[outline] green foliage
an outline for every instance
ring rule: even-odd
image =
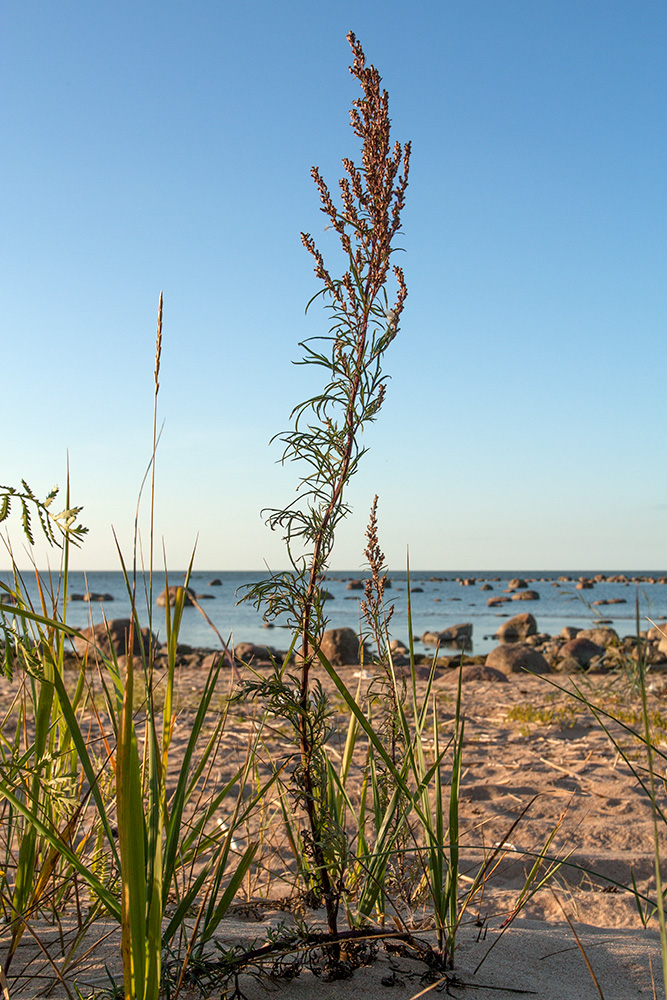
[[[180,587],[173,612],[166,602],[168,663],[161,709],[156,702],[155,649],[152,637],[142,648],[140,667],[133,658],[133,636],[141,631],[135,596],[137,543],[131,581],[120,558],[133,611],[124,669],[112,647],[107,655],[88,640],[88,651],[78,664],[78,678],[73,696],[64,678],[64,637],[80,636],[59,619],[59,594],[67,606],[69,542],[84,533],[75,523],[78,507],[47,518],[55,490],[41,503],[23,482],[23,494],[8,489],[2,509],[7,518],[14,496],[22,503],[24,529],[32,543],[28,503],[36,507],[47,540],[56,542],[56,529],[63,535],[65,554],[61,580],[50,597],[50,615],[45,582],[36,574],[43,614],[36,614],[23,596],[19,571],[15,567],[12,603],[0,604],[0,624],[5,634],[5,661],[21,666],[27,696],[21,706],[13,743],[0,731],[0,844],[4,849],[4,898],[10,921],[11,940],[3,971],[5,975],[30,919],[45,905],[53,913],[83,884],[90,898],[88,919],[79,918],[81,932],[102,908],[120,924],[125,1000],[158,1000],[162,983],[162,951],[176,943],[182,966],[177,993],[189,959],[199,956],[226,913],[255,856],[258,843],[250,841],[237,859],[232,835],[272,784],[265,782],[247,802],[243,794],[257,751],[250,745],[247,759],[223,786],[207,793],[207,777],[219,752],[227,714],[223,712],[209,734],[204,733],[222,662],[211,666],[190,730],[180,766],[171,766],[169,753],[175,720],[173,697],[179,632],[186,591]],[[81,713],[90,682],[90,667],[95,660],[105,697],[106,726],[95,709],[98,733],[84,725]],[[134,693],[136,680],[143,680],[143,725],[135,718]],[[159,309],[155,380],[156,408],[161,344],[162,296]],[[153,518],[151,513],[151,556],[147,593],[152,593]],[[199,912],[194,929],[185,922],[195,904]],[[178,904],[165,921],[170,894]],[[230,814],[225,824],[218,823],[222,806]],[[102,779],[109,766],[114,776],[107,786]],[[154,422],[152,468],[155,462],[156,435]],[[99,747],[104,747],[106,758],[99,760]]]
[[[74,677],[74,694],[63,699],[63,664],[65,635],[72,631],[62,623],[46,615],[48,603],[56,608],[57,600],[45,581],[39,581],[43,615],[35,613],[23,592],[19,576],[16,572],[12,606],[2,606],[6,659],[22,681],[16,698],[0,728],[0,846],[4,876],[3,899],[10,923],[11,941],[4,962],[5,974],[23,937],[27,921],[43,911],[67,905],[75,890],[76,878],[83,868],[79,852],[71,850],[74,841],[83,836],[89,793],[85,793],[80,779],[81,762],[73,730],[86,706],[85,672],[80,668]],[[91,875],[98,895],[112,910],[115,904],[110,877],[99,871]],[[13,727],[6,725],[13,711],[17,720],[11,740],[7,734]],[[79,917],[82,929],[93,913]],[[94,767],[96,792],[98,775]]]
[[[32,520],[31,507],[36,514],[44,536],[49,544],[60,545],[65,539],[78,546],[88,529],[76,522],[83,507],[67,507],[57,513],[52,512],[51,507],[60,490],[55,486],[43,501],[39,499],[25,481],[21,479],[22,490],[10,486],[0,485],[0,524],[7,521],[11,513],[13,504],[18,504],[22,527],[25,535],[32,546],[35,541]]]
[[[60,623],[26,611],[21,603],[5,610],[19,622],[39,629],[39,652],[23,662],[25,702],[19,705],[15,740],[0,739],[0,845],[4,851],[4,898],[10,902],[11,946],[3,967],[6,974],[29,920],[42,910],[65,904],[78,885],[86,885],[91,903],[80,930],[103,909],[121,924],[126,997],[130,1000],[157,1000],[161,985],[161,953],[181,940],[181,963],[201,953],[226,913],[257,852],[257,843],[251,841],[237,858],[232,838],[272,782],[263,782],[248,800],[237,790],[245,788],[257,748],[249,747],[248,760],[214,791],[207,792],[205,775],[214,765],[226,723],[226,712],[213,721],[212,732],[209,709],[222,666],[211,667],[193,718],[180,765],[171,766],[169,752],[175,718],[172,709],[177,644],[185,592],[181,588],[174,610],[166,605],[169,641],[165,696],[159,709],[154,698],[153,661],[144,658],[138,670],[130,655],[124,672],[115,654],[95,653],[105,694],[108,723],[104,727],[97,712],[99,731],[92,731],[84,713],[90,666],[86,658],[81,662],[73,695],[65,681],[62,664],[62,638],[71,631]],[[144,680],[143,733],[139,733],[132,705],[135,671]],[[186,919],[195,904],[200,914],[195,930],[186,928]],[[223,827],[217,822],[222,808],[229,819]],[[170,896],[178,901],[165,921]],[[103,781],[110,764],[113,777]],[[17,644],[19,655],[28,643]]]
[[[538,706],[528,703],[522,703],[514,706],[507,710],[505,717],[507,722],[518,722],[522,724],[521,728],[522,734],[529,735],[531,725],[544,726],[553,726],[567,728],[572,728],[576,722],[576,713],[571,705],[550,706]]]

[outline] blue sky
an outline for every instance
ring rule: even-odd
[[[358,90],[350,74],[346,33],[354,29],[389,90],[394,138],[414,143],[401,246],[409,293],[400,332],[385,361],[391,378],[386,406],[366,437],[370,450],[348,496],[355,512],[339,533],[333,566],[351,568],[361,565],[365,522],[374,493],[380,494],[380,539],[393,569],[403,568],[408,544],[414,568],[666,568],[667,471],[663,457],[665,348],[667,7],[651,0],[451,0],[404,5],[391,0],[349,3],[106,2],[5,0],[0,9],[1,232],[2,442],[1,483],[16,484],[24,476],[39,494],[64,481],[69,450],[72,492],[91,531],[74,568],[117,568],[111,525],[129,552],[137,493],[150,455],[155,322],[159,290],[166,296],[159,416],[166,422],[158,455],[156,525],[172,567],[184,566],[198,534],[198,568],[239,569],[286,565],[281,540],[263,526],[260,509],[289,502],[298,478],[295,467],[280,467],[268,439],[287,426],[290,409],[320,386],[318,372],[293,366],[300,339],[326,331],[326,315],[303,307],[318,287],[298,233],[310,230],[326,254],[329,241],[309,171],[314,163],[335,188],[342,156],[358,157],[347,111]]]

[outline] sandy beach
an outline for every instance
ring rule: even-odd
[[[430,986],[435,990],[448,986],[452,995],[486,998],[528,994],[554,1000],[603,995],[608,1000],[652,996],[651,965],[658,997],[663,997],[659,939],[655,915],[644,929],[630,885],[651,900],[655,895],[652,809],[630,768],[588,708],[571,695],[576,688],[630,726],[639,724],[639,702],[625,673],[540,677],[514,673],[507,682],[469,681],[462,686],[465,729],[460,804],[460,866],[459,903],[461,908],[481,862],[495,851],[496,860],[483,889],[468,905],[461,920],[454,968],[437,985],[411,947],[379,942],[375,960],[344,982],[325,983],[305,967],[295,979],[240,977],[241,993],[250,1000],[270,995],[291,998],[321,995],[334,997],[383,996],[392,985],[396,994],[411,998]],[[222,943],[250,948],[266,942],[270,926],[293,927],[295,911],[312,929],[323,928],[323,911],[285,903],[299,896],[286,878],[276,877],[276,856],[246,882],[217,934]],[[40,945],[27,933],[10,971],[10,997],[68,995],[52,975],[68,925],[48,928],[36,921]],[[113,924],[104,919],[94,924],[65,978],[86,996],[110,984],[104,967],[120,976],[119,934]],[[243,755],[257,715],[253,702],[241,702],[227,726],[218,758],[216,781],[223,781]],[[190,668],[178,673],[178,712],[172,754],[175,766],[187,740],[192,708],[202,687],[205,671]],[[396,912],[420,941],[433,942],[433,923],[427,902],[414,893],[412,901],[396,901]],[[528,872],[556,827],[547,855],[561,863],[545,885],[523,902],[520,897]],[[457,670],[441,670],[434,687],[443,734],[453,724]],[[667,740],[662,673],[651,673],[650,699],[658,745]],[[353,665],[339,668],[342,679],[353,692],[361,682],[360,700],[373,676]],[[284,832],[274,814],[263,848],[268,854],[285,849]],[[610,732],[626,747],[630,762],[642,766],[637,747],[620,724],[610,724]],[[267,734],[266,753],[277,756],[284,749],[278,730]],[[258,818],[238,834],[239,846],[257,833]],[[328,749],[334,759],[342,750],[336,736]],[[361,752],[350,787],[361,780]],[[0,695],[7,698],[13,685],[2,679]],[[328,680],[323,681],[336,705],[336,693]],[[389,912],[384,929],[395,929]]]

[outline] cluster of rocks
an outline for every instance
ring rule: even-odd
[[[667,576],[650,576],[646,575],[628,576],[625,574],[610,574],[598,573],[591,577],[581,577],[577,578],[577,583],[593,585],[597,583],[602,583],[641,584],[667,584]],[[565,575],[561,575],[557,577],[557,582],[573,582],[576,578]]]
[[[562,583],[574,583],[577,590],[589,590],[594,588],[595,584],[604,582],[623,583],[647,583],[660,584],[667,583],[667,577],[635,577],[629,578],[622,574],[609,576],[598,574],[591,578],[581,577],[574,581],[571,577],[562,575],[555,581],[547,581],[557,588]],[[509,581],[506,590],[500,595],[495,595],[487,600],[487,607],[498,607],[507,602],[520,600],[533,601],[540,599],[540,595],[535,589],[528,589],[528,584],[536,581],[515,578]],[[592,601],[593,606],[626,604],[627,598],[608,598]],[[485,590],[494,589],[486,583],[479,588]],[[463,586],[477,581],[460,580]]]
[[[461,644],[467,644],[471,642],[472,638],[473,627],[472,623],[461,623],[437,632],[427,631],[421,637],[422,644],[429,645],[448,644],[452,643]]]
[[[509,581],[506,589],[502,595],[497,595],[487,600],[487,607],[496,607],[510,601],[534,601],[540,599],[540,595],[536,590],[528,589],[528,581],[520,578],[514,578]],[[483,587],[480,589],[493,589],[491,588]]]
[[[528,589],[511,594],[507,596],[503,595],[498,595],[488,599],[487,604],[488,607],[496,607],[510,601],[528,600],[529,601],[539,600],[540,596],[538,592],[532,589]]]
[[[667,625],[654,627],[638,636],[621,637],[612,627],[602,626],[587,629],[565,626],[557,637],[539,631],[536,620],[530,613],[522,613],[504,622],[496,633],[498,644],[489,654],[467,657],[462,653],[449,657],[438,658],[438,666],[448,668],[463,664],[465,680],[504,680],[508,675],[527,670],[536,674],[587,671],[606,671],[643,656],[644,661],[654,667],[667,666]],[[325,633],[322,651],[333,665],[359,663],[359,639],[351,629],[333,629]],[[424,632],[420,642],[432,646],[455,645],[464,651],[471,646],[473,623],[460,623],[439,631]],[[408,649],[395,639],[391,644],[397,666],[407,663]],[[431,661],[430,655],[416,658],[423,666]]]
[[[122,666],[128,655],[131,624],[129,619],[114,619],[82,630],[73,641],[74,650],[66,654],[65,667],[77,665],[82,657],[86,655],[93,660],[97,654],[109,658],[112,650]],[[227,664],[231,665],[231,656],[208,649],[179,644],[177,648],[176,666],[182,668],[194,668],[208,670],[225,656]],[[157,636],[145,628],[138,631],[135,627],[132,631],[132,653],[134,658],[139,658],[147,652],[151,641],[155,650],[155,661],[157,666],[166,665],[168,654],[167,645],[159,645]],[[282,662],[282,654],[268,646],[257,646],[251,643],[238,643],[233,652],[236,662],[247,662],[255,660],[268,661],[273,657]]]
[[[151,641],[156,651],[156,661],[158,665],[167,657],[167,647],[158,645],[157,637],[146,628],[131,630],[130,619],[114,619],[82,630],[73,641],[74,651],[68,654],[66,666],[71,666],[86,654],[93,659],[96,653],[108,657],[112,651],[123,663],[129,651],[129,638],[132,630],[132,652],[134,657],[140,657],[145,654]],[[286,654],[272,646],[239,641],[228,654],[182,644],[178,644],[176,663],[178,667],[192,667],[208,669],[224,655],[229,666],[233,660],[237,664],[267,665],[275,662],[283,664]],[[324,655],[335,665],[358,664],[361,657],[361,647],[359,637],[349,627],[326,630],[321,648]]]
[[[565,626],[557,637],[538,631],[536,619],[530,614],[525,613],[510,619],[502,624],[495,635],[501,643],[486,656],[486,665],[498,669],[507,674],[525,669],[537,673],[557,672],[570,673],[585,670],[605,671],[642,656],[645,662],[653,666],[667,664],[667,623],[662,627],[654,627],[638,636],[620,637],[616,630],[607,626],[582,629]]]
[[[589,589],[588,584],[592,586],[597,583],[646,584],[667,584],[667,576],[612,574],[598,573],[590,577],[563,575],[559,575],[556,581],[551,577],[527,577],[524,581],[510,580],[509,587],[516,590],[519,586],[526,587],[531,583],[568,583],[583,584],[579,589]],[[490,584],[500,582],[504,579],[500,576],[486,577],[464,577],[430,576],[427,581],[433,583],[455,582],[462,586],[470,587],[480,585],[480,589],[491,589]],[[347,583],[347,590],[361,590],[364,586],[364,580],[330,576],[328,579]],[[385,582],[385,587],[391,587],[391,579],[387,578]]]
[[[194,599],[198,600],[213,599],[214,595],[206,593],[200,594],[196,593],[190,588],[184,588],[177,586],[170,586],[164,590],[158,597],[156,603],[160,606],[165,606],[168,600],[171,607],[175,605],[177,591],[185,589],[185,598],[184,602],[186,606],[190,606],[194,604]],[[89,591],[85,593],[73,593],[69,595],[69,601],[74,602],[82,601],[85,602],[110,602],[114,600],[114,596],[109,593],[93,592]],[[222,582],[217,579],[210,581],[209,586],[221,586]]]
[[[471,646],[473,623],[461,623],[436,632],[425,632],[421,637],[422,643],[436,647],[454,645],[461,651],[455,656],[438,656],[437,667],[453,675],[458,672],[447,668],[462,666],[465,680],[506,680],[508,676],[526,670],[536,674],[587,671],[607,671],[641,656],[650,666],[667,669],[667,622],[635,636],[622,637],[610,626],[579,629],[566,625],[556,637],[540,631],[532,613],[521,613],[502,623],[495,634],[499,644],[485,656],[465,657],[465,650]],[[224,655],[228,664],[250,664],[257,666],[284,662],[286,654],[271,646],[240,641],[226,654],[184,645],[178,645],[177,666],[207,669]],[[73,661],[86,654],[93,657],[95,649],[108,657],[112,648],[117,657],[126,657],[130,632],[130,619],[114,619],[82,631],[74,641],[75,651],[69,656]],[[369,650],[363,648],[359,637],[351,628],[331,628],[324,633],[321,651],[333,666],[355,665],[370,658]],[[148,629],[133,629],[133,656],[140,656],[147,648],[151,637]],[[408,649],[399,640],[393,640],[390,644],[396,667],[409,663]],[[157,647],[157,638],[152,635],[158,663],[167,657],[166,647]],[[416,658],[422,671],[432,661],[432,655]]]
[[[347,584],[347,590],[363,590],[366,582],[369,578],[361,579],[335,576],[327,574],[324,580],[331,582],[343,582]],[[384,582],[385,589],[391,589],[392,585],[392,581],[389,577],[385,577]]]

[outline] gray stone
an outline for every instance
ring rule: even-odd
[[[497,669],[481,664],[466,664],[459,668],[447,671],[443,676],[443,680],[457,684],[460,676],[462,684],[473,682],[481,683],[508,683],[508,678],[506,674]]]
[[[486,661],[486,666],[494,668],[507,675],[514,673],[520,673],[525,670],[538,674],[550,673],[550,667],[541,653],[527,645],[516,643],[518,644],[503,644],[493,649],[488,655]]]
[[[392,639],[389,644],[389,648],[392,653],[401,656],[408,655],[409,650],[406,644],[400,640],[396,639]]]
[[[431,668],[424,665],[416,664],[411,666],[408,658],[403,662],[394,662],[395,673],[397,677],[411,679],[413,676],[415,680],[428,680],[431,674]]]
[[[531,589],[527,589],[513,594],[511,599],[514,601],[524,600],[529,601],[539,600],[540,596],[538,592]]]
[[[604,647],[612,645],[620,645],[620,640],[618,634],[614,628],[604,628],[580,629],[576,638],[585,638],[599,646]]]
[[[128,650],[127,646],[131,623],[129,619],[112,619],[81,631],[80,636],[74,639],[74,646],[79,654],[83,655],[88,651],[90,656],[96,651],[105,656],[110,656],[111,648],[119,656],[125,656]],[[134,627],[132,651],[135,656],[140,656],[142,652],[142,646],[147,654],[150,635],[148,628],[143,628],[140,632]],[[153,643],[157,638],[153,636]]]
[[[529,613],[522,613],[509,619],[500,626],[496,634],[498,639],[502,642],[518,642],[530,636],[537,634],[537,623],[534,617]]]
[[[555,660],[553,664],[553,668],[556,672],[570,674],[579,672],[583,669],[581,665],[573,656],[567,656],[563,658]]]
[[[360,659],[360,640],[356,633],[350,628],[334,628],[325,631],[321,643],[321,652],[333,666],[337,666],[349,664],[358,664]]]
[[[168,600],[170,607],[175,605],[177,592],[183,588],[179,586],[170,586],[158,596],[157,601],[158,606],[166,606]],[[193,605],[193,599],[197,597],[191,589],[187,588],[185,591],[185,598],[184,602],[185,606]]]
[[[577,637],[565,643],[561,648],[559,654],[559,658],[572,657],[583,667],[588,666],[593,658],[598,657],[604,654],[604,648],[585,637],[581,637],[581,632]]]
[[[421,640],[424,644],[431,645],[436,645],[439,643],[462,642],[468,642],[472,639],[473,623],[462,623],[447,628],[438,632],[433,632],[427,631],[422,635]]]
[[[662,623],[659,623],[655,626],[651,627],[647,632],[647,638],[660,642],[667,637],[667,621]]]
[[[269,661],[278,654],[274,647],[255,644],[250,642],[241,642],[234,645],[234,656],[236,660],[248,664],[257,661]]]

